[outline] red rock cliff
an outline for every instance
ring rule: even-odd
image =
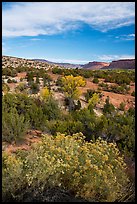
[[[122,60],[112,61],[108,67],[106,68],[110,69],[108,68],[117,69],[135,69],[135,59],[125,59],[127,60]]]

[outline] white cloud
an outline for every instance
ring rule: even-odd
[[[99,60],[106,61],[118,60],[123,59],[135,59],[135,55],[102,55],[98,57]]]
[[[38,38],[32,38],[29,40],[34,41],[40,41],[42,39]]]
[[[126,34],[128,35],[124,34],[123,35],[117,36],[115,36],[116,39],[130,41],[135,40],[135,34]]]
[[[127,36],[134,37],[135,37],[135,34],[130,34]]]
[[[135,2],[32,2],[34,3],[28,2],[20,2],[18,3],[13,3],[12,7],[5,9],[3,7],[2,16],[2,35],[5,37],[28,36],[48,35],[59,33],[69,30],[81,28],[82,23],[87,24],[94,28],[103,32],[112,29],[118,28],[124,26],[130,25],[135,23]]]

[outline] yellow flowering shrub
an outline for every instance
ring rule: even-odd
[[[24,180],[23,171],[23,161],[21,161],[21,159],[16,157],[15,155],[8,155],[7,153],[3,152],[2,155],[2,193],[3,197],[11,194],[12,195],[14,195],[17,190],[20,189],[23,184]]]
[[[128,183],[128,179],[125,173],[126,166],[120,153],[117,148],[115,144],[104,141],[100,139],[93,143],[92,141],[88,142],[84,141],[85,137],[80,133],[75,134],[72,136],[66,136],[63,134],[58,133],[56,137],[51,136],[47,135],[43,135],[42,141],[36,144],[33,144],[32,148],[24,159],[25,178],[28,186],[36,189],[38,185],[42,190],[46,186],[60,186],[75,193],[75,195],[89,200],[89,201],[93,200],[103,202],[107,201],[113,202],[122,192],[123,187]],[[11,189],[14,184],[15,183],[11,183]],[[11,165],[16,166],[11,161]]]

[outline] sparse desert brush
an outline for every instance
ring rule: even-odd
[[[98,139],[95,143],[91,142],[86,142],[82,133],[73,134],[73,136],[66,136],[63,134],[58,133],[56,137],[44,135],[42,141],[34,145],[28,154],[24,159],[23,163],[24,165],[22,170],[24,175],[24,179],[29,187],[33,189],[38,190],[38,188],[42,190],[47,186],[59,186],[74,193],[75,195],[89,200],[102,201],[100,202],[107,201],[114,202],[117,197],[121,194],[124,187],[128,183],[128,179],[125,173],[126,165],[115,144],[106,142],[100,139]],[[8,183],[4,183],[4,185],[9,185],[11,189],[15,189],[15,186],[19,178],[21,170],[19,169],[17,176],[13,176],[14,179],[8,180],[7,179]],[[14,162],[9,163],[9,158],[8,160],[4,160],[3,171],[4,172],[10,171],[11,167],[15,168]],[[3,186],[4,194],[6,190],[6,186]],[[5,181],[5,177],[3,174],[3,178]],[[10,168],[8,167],[10,164]],[[13,172],[13,174],[17,172]]]

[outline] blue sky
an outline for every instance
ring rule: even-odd
[[[28,58],[35,58],[46,59],[51,61],[60,62],[80,63],[83,64],[92,61],[100,61],[109,62],[113,60],[131,58],[135,58],[135,6],[134,2],[59,2],[22,2],[18,3],[10,2],[2,3],[2,54],[4,55]]]

